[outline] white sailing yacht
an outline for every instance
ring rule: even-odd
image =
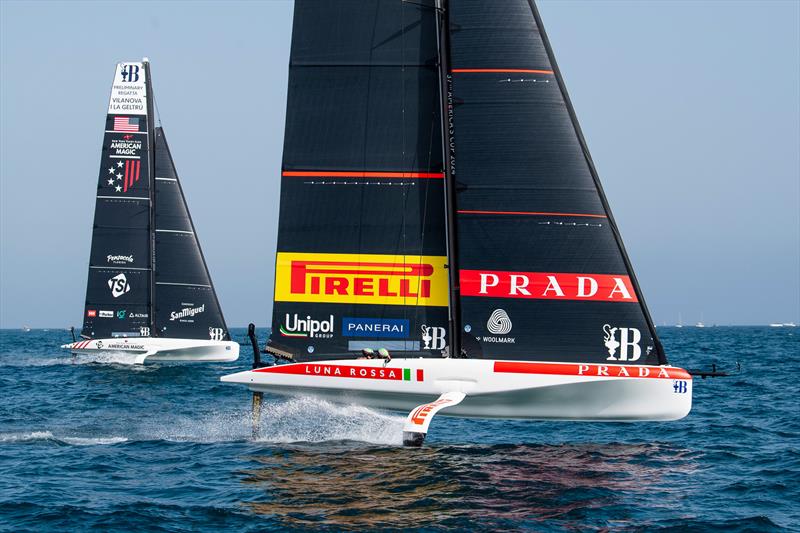
[[[610,421],[673,420],[686,416],[691,407],[692,375],[668,363],[610,210],[535,6],[527,0],[424,0],[417,2],[375,0],[367,10],[361,1],[295,1],[283,162],[272,332],[266,348],[279,364],[225,376],[222,381],[243,384],[256,393],[318,396],[330,400],[409,412],[403,437],[406,444],[421,444],[435,413],[477,417]]]
[[[231,340],[195,231],[163,130],[154,124],[152,88],[149,61],[120,63],[116,67],[107,115],[97,190],[82,339],[62,346],[73,353],[122,352],[135,354],[136,364],[146,360],[201,362],[232,361],[238,359],[239,345]]]

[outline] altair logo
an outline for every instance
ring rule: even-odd
[[[313,319],[309,316],[302,320],[296,313],[292,315],[286,314],[284,323],[279,329],[282,336],[289,337],[333,338],[333,328],[334,318],[331,314],[328,319],[322,321]]]

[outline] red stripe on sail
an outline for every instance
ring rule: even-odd
[[[517,215],[540,216],[554,216],[577,217],[607,218],[607,216],[598,214],[574,213],[540,212],[510,211],[500,211],[478,210],[458,210],[457,214],[476,214],[499,215]]]
[[[139,182],[138,181],[140,176],[140,161],[138,160],[136,161],[135,162],[136,168],[135,177],[135,181]]]
[[[519,69],[485,68],[481,69],[475,68],[462,68],[460,69],[452,69],[451,73],[525,73],[544,74],[551,75],[555,73],[551,70],[527,69]]]
[[[130,160],[126,160],[125,162],[124,179],[124,185],[123,192],[127,192],[128,188],[128,184],[130,173]]]
[[[431,179],[444,179],[444,173],[416,172],[364,172],[342,171],[282,171],[282,177],[336,177],[359,178],[385,178],[389,179],[404,178]]]
[[[603,365],[583,363],[547,363],[508,361],[495,361],[494,366],[494,373],[586,376],[601,377],[621,377],[667,379],[680,379],[691,380],[692,376],[685,369],[670,367],[635,365]]]

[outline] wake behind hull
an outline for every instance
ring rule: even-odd
[[[686,371],[675,367],[636,366],[441,359],[395,359],[386,365],[378,360],[326,361],[275,366],[223,376],[221,381],[245,384],[252,390],[283,395],[311,395],[335,402],[362,405],[373,408],[408,411],[449,391],[463,392],[467,396],[461,403],[445,410],[442,414],[469,417],[556,420],[632,421],[681,419],[690,412],[692,397],[692,379]]]
[[[128,353],[137,355],[136,363],[143,363],[145,359],[149,361],[178,362],[229,362],[237,360],[239,355],[239,344],[231,341],[218,341],[191,339],[181,339],[144,337],[134,338],[115,338],[84,340],[62,345],[62,348],[78,354],[121,353]]]

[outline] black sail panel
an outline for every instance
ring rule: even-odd
[[[444,189],[435,10],[432,1],[411,3],[394,0],[321,2],[298,0],[295,4],[281,188],[281,201],[271,346],[294,354],[298,359],[351,357],[362,348],[387,348],[391,351],[438,356],[446,341],[448,293],[444,228]]]
[[[158,336],[175,338],[196,339],[229,340],[230,336],[198,241],[169,148],[162,128],[156,127],[155,132],[155,285],[155,323]]]
[[[455,161],[453,175],[456,191],[456,216],[462,339],[469,356],[496,359],[649,364],[665,362],[662,351],[633,274],[533,4],[525,0],[487,2],[480,0],[449,0],[448,5]]]
[[[143,63],[120,63],[116,67],[105,127],[97,189],[83,329],[82,335],[93,338],[102,338],[120,335],[140,335],[150,322],[151,286],[150,221],[151,181],[149,173],[149,157],[147,100],[145,79],[146,71]]]

